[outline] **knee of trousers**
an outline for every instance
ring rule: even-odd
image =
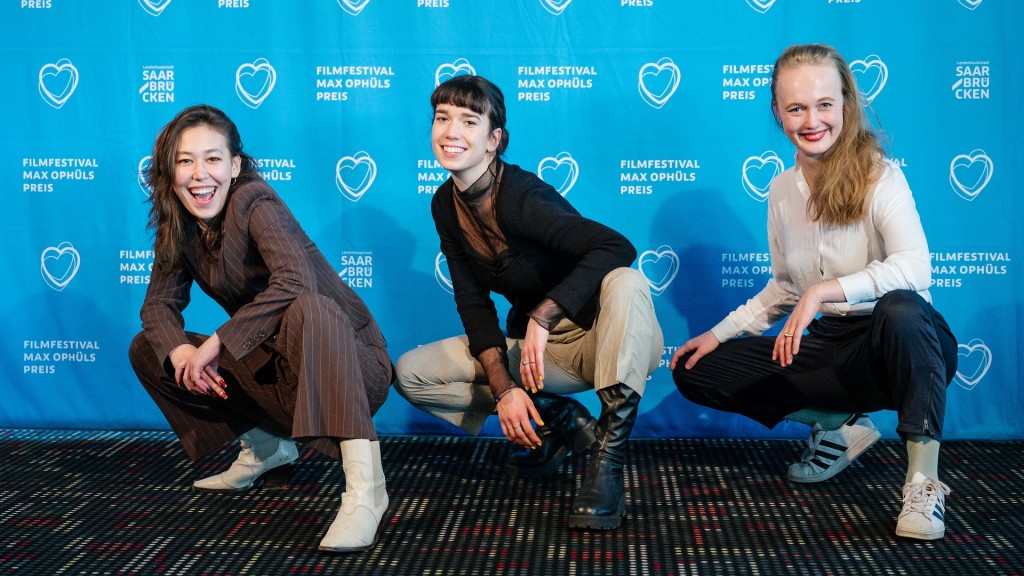
[[[650,286],[646,277],[638,270],[626,267],[619,267],[606,274],[602,281],[601,292],[602,306],[604,306],[606,298],[613,298],[617,301],[626,298],[639,298],[650,302]]]
[[[706,378],[702,378],[696,368],[689,370],[685,368],[685,362],[692,356],[692,352],[679,358],[675,369],[672,374],[673,381],[679,391],[684,397],[693,402],[699,404],[706,404],[709,399],[715,396],[718,389],[713,383],[708,383]]]
[[[929,304],[918,293],[908,290],[896,290],[887,293],[880,298],[876,304],[873,313],[877,318],[892,322],[898,327],[917,322],[926,319],[928,315]]]
[[[339,305],[334,300],[327,296],[317,293],[303,293],[296,296],[286,309],[285,314],[286,317],[298,314],[305,318],[321,314],[326,310],[331,310],[338,309]]]
[[[413,349],[400,356],[395,365],[396,378],[393,384],[394,389],[404,398],[412,404],[418,404],[421,399],[431,396],[435,384],[424,377],[425,369],[436,364],[418,349]]]
[[[137,374],[141,371],[147,369],[146,365],[153,362],[153,358],[147,358],[147,356],[152,356],[155,354],[144,332],[139,332],[133,339],[128,348],[128,357],[131,365]]]

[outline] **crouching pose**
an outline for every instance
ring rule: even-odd
[[[385,400],[394,373],[380,329],[362,300],[340,279],[276,193],[260,176],[255,160],[244,152],[236,126],[221,110],[207,106],[194,106],[181,111],[163,130],[156,141],[147,180],[152,190],[150,225],[155,231],[153,271],[141,312],[143,330],[133,341],[128,354],[138,378],[166,417],[188,456],[197,461],[237,437],[242,447],[237,459],[226,472],[194,482],[194,490],[221,492],[248,490],[263,473],[298,460],[297,439],[330,456],[342,459],[346,485],[339,512],[319,545],[324,551],[357,551],[374,546],[388,502],[379,448],[371,417]],[[185,331],[182,310],[188,305],[193,281],[231,316],[209,337]]]
[[[657,367],[662,349],[662,333],[655,316],[647,279],[630,265],[637,253],[620,233],[581,216],[557,191],[533,174],[499,159],[509,142],[503,97],[496,85],[478,76],[457,76],[440,85],[430,98],[433,109],[432,148],[438,161],[452,176],[437,190],[432,202],[432,214],[451,276],[457,308],[466,333],[414,349],[399,358],[396,389],[414,405],[475,435],[496,409],[506,439],[528,449],[512,455],[506,469],[514,476],[540,476],[554,472],[568,452],[593,447],[583,484],[572,506],[568,525],[579,528],[610,529],[618,527],[625,512],[623,468],[627,444],[648,375]],[[596,423],[583,405],[565,395],[595,388],[603,409]],[[512,305],[506,324],[507,335],[501,330],[491,291],[505,296]]]
[[[903,487],[903,508],[895,528],[898,536],[929,540],[943,537],[946,485],[938,480],[938,460],[948,386],[956,371],[957,343],[944,318],[932,307],[930,295],[930,253],[911,191],[898,165],[885,159],[877,136],[864,126],[861,97],[848,65],[832,47],[816,44],[789,47],[774,66],[772,107],[778,124],[796,148],[796,165],[772,180],[768,203],[768,236],[773,276],[759,293],[710,330],[686,342],[670,361],[675,381],[682,394],[696,403],[745,415],[772,428],[784,418],[812,426],[802,458],[788,468],[788,478],[794,482],[820,482],[836,475],[881,436],[865,412],[891,408],[899,413],[897,432],[906,442],[909,463]],[[759,335],[788,314],[778,337]]]

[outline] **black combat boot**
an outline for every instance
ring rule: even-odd
[[[515,477],[543,477],[554,473],[571,450],[582,452],[588,450],[595,441],[595,420],[584,406],[572,398],[542,392],[538,392],[531,397],[544,423],[536,428],[536,432],[542,443],[538,448],[514,453],[509,457],[506,467],[509,475]]]
[[[627,443],[636,418],[640,395],[622,383],[597,391],[602,404],[602,411],[598,422],[597,443],[592,451],[584,479],[572,507],[568,523],[569,527],[608,530],[617,528],[626,512],[623,472]]]

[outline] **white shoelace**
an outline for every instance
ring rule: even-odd
[[[938,491],[945,495],[950,494],[951,490],[945,483],[928,477],[924,482],[905,484],[903,488],[903,499],[904,505],[910,509],[903,512],[909,511],[929,514],[934,504],[938,499]]]

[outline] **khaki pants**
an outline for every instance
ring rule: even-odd
[[[544,391],[557,394],[570,394],[592,388],[599,389],[621,383],[643,395],[647,376],[657,368],[663,349],[663,336],[655,314],[647,280],[639,271],[631,268],[619,268],[606,275],[602,282],[597,316],[592,328],[586,331],[565,318],[551,331],[544,355]],[[495,412],[495,402],[482,367],[470,354],[467,336],[461,335],[428,344],[405,353],[398,360],[396,390],[413,405],[472,434],[478,434],[488,416]],[[507,338],[509,367],[514,380],[521,386],[520,363],[521,341]]]

